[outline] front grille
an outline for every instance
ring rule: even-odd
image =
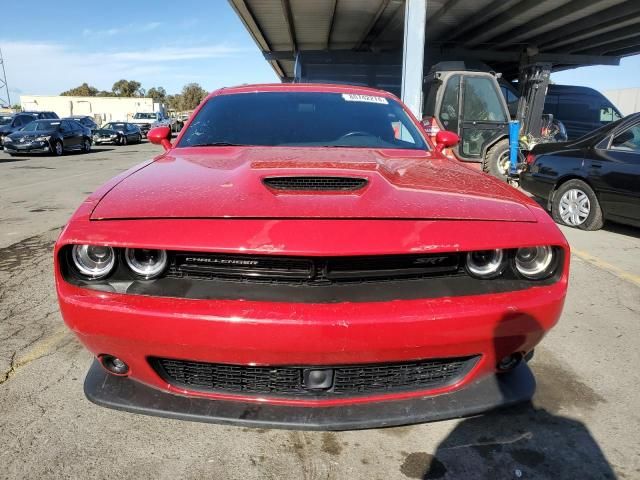
[[[416,391],[441,387],[455,383],[463,377],[476,363],[478,356],[457,358],[424,360],[404,363],[389,363],[358,365],[307,367],[273,366],[245,366],[209,363],[160,358],[151,359],[151,364],[159,375],[173,386],[196,391],[261,395],[287,397],[311,397],[354,396],[379,393],[389,393],[401,391]],[[304,383],[305,370],[314,368],[323,369],[333,369],[333,381],[331,387],[321,390],[308,388]]]
[[[249,282],[275,282],[316,284],[325,285],[340,282],[364,282],[426,277],[456,273],[459,269],[459,255],[455,253],[416,255],[395,255],[336,257],[283,257],[263,255],[232,255],[189,252],[173,252],[168,275],[175,277],[187,277],[211,279],[234,279]]]
[[[308,191],[352,191],[362,189],[367,183],[367,178],[349,177],[306,176],[289,176],[287,177],[271,177],[263,179],[263,183],[270,188],[277,190]]]

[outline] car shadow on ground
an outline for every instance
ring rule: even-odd
[[[1,155],[0,153],[0,163],[8,163],[25,161],[30,159],[32,157],[21,157],[17,156]]]
[[[104,153],[115,150],[115,147],[107,148],[99,146],[98,147],[94,146],[93,146],[91,150],[88,152],[75,152],[78,154],[91,154]]]
[[[405,475],[411,478],[436,479],[565,479],[615,479],[616,475],[599,446],[584,423],[557,413],[562,409],[574,407],[586,408],[585,402],[605,401],[586,385],[581,383],[574,373],[562,367],[561,362],[545,351],[533,364],[540,362],[540,368],[535,368],[538,385],[534,401],[462,420],[440,444],[433,455],[422,452],[411,454],[405,461]],[[542,332],[534,318],[523,314],[509,314],[495,328],[494,343],[497,352],[522,344],[524,338],[521,334],[522,330]],[[506,387],[501,386],[502,394],[506,396]]]
[[[613,233],[630,237],[635,238],[640,238],[640,228],[626,225],[608,221],[604,224],[603,230]]]

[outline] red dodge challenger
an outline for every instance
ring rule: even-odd
[[[168,127],[153,128],[148,137],[165,148],[165,153],[112,179],[83,202],[64,229],[55,247],[55,273],[58,297],[64,321],[96,358],[85,380],[86,397],[99,405],[134,412],[200,421],[302,429],[355,429],[412,423],[469,415],[531,399],[536,384],[526,362],[538,342],[560,317],[567,288],[570,250],[563,235],[539,205],[509,186],[441,155],[441,149],[455,145],[458,136],[442,131],[433,146],[416,119],[394,95],[373,89],[336,85],[284,84],[244,86],[216,91],[203,102],[174,142]]]

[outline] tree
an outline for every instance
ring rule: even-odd
[[[81,85],[61,93],[62,96],[96,96],[98,93],[98,89],[89,85],[86,82]]]
[[[123,97],[139,97],[144,96],[144,91],[140,82],[129,80],[121,79],[113,84],[112,91],[116,96]]]
[[[181,108],[181,97],[180,93],[175,95],[168,95],[165,100],[165,101],[167,105],[170,110],[179,111]]]
[[[180,110],[192,110],[196,108],[207,95],[209,93],[196,83],[189,83],[183,87],[179,104],[180,104]]]
[[[22,108],[20,104],[13,104],[15,105],[11,106],[11,109],[16,112],[21,112],[22,110]]]
[[[162,87],[153,87],[148,90],[147,89],[146,95],[147,97],[151,97],[154,101],[155,102],[165,102],[167,97],[166,90]]]

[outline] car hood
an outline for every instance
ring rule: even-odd
[[[99,134],[108,135],[117,134],[118,132],[118,131],[110,129],[106,129],[102,128],[94,131],[95,134]]]
[[[432,152],[401,150],[384,150],[343,148],[247,147],[176,148],[121,181],[102,198],[92,213],[91,219],[172,218],[353,218],[450,219],[536,222],[535,216],[527,206],[527,197],[505,184],[455,161],[435,157]],[[305,192],[273,190],[263,183],[265,178],[281,176],[334,176],[364,178],[368,182],[361,190]]]
[[[28,131],[16,131],[9,135],[12,139],[27,138],[32,138],[44,136],[48,136],[52,135],[57,131],[54,129],[46,129],[48,130]]]
[[[11,131],[11,126],[9,125],[2,125],[4,126],[0,126],[0,133],[6,133]]]

